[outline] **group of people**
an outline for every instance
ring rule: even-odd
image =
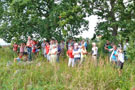
[[[118,44],[118,46],[113,43],[110,43],[107,39],[107,42],[104,47],[104,49],[108,51],[108,53],[110,61],[112,64],[120,67],[119,74],[121,74],[121,69],[122,71],[125,60],[127,60],[127,58],[126,53],[129,46],[128,39],[126,42],[124,45],[124,47],[122,44]]]
[[[60,62],[59,61],[60,56],[64,56],[65,49],[66,47],[66,55],[67,55],[69,59],[68,62],[68,66],[71,67],[71,66],[74,67],[76,65],[81,65],[85,60],[88,53],[87,51],[88,47],[88,42],[86,42],[83,40],[82,40],[78,42],[71,40],[67,41],[66,43],[63,41],[62,40],[59,44],[57,40],[50,40],[49,42],[43,41],[40,45],[39,41],[37,41],[31,40],[31,37],[28,37],[28,40],[26,44],[24,43],[23,42],[20,46],[15,43],[13,46],[13,49],[16,53],[19,47],[20,48],[19,53],[19,57],[14,59],[15,63],[17,61],[19,61],[23,58],[21,57],[25,57],[25,60],[31,61],[32,59],[32,55],[37,56],[39,55],[39,51],[42,51],[42,55],[47,59],[47,61],[54,65],[55,65],[56,62]],[[124,62],[125,58],[126,51],[128,46],[129,46],[128,41],[126,43],[123,48],[125,49],[122,49],[122,47],[119,43],[118,47],[112,43],[111,43],[107,40],[106,44],[104,46],[104,50],[108,51],[108,54],[112,63],[117,65],[121,67],[119,68],[122,69],[123,67]],[[98,52],[98,48],[95,42],[93,42],[92,45],[91,53],[92,59],[93,60],[97,63]]]

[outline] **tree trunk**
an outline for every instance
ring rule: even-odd
[[[117,25],[113,27],[112,36],[117,36],[118,26]]]

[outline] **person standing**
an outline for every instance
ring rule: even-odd
[[[74,66],[74,59],[73,50],[73,46],[70,46],[67,52],[67,56],[69,57],[68,66],[69,68],[71,65],[71,63],[73,68]]]
[[[105,46],[104,44],[104,49],[108,51],[105,51],[107,52],[109,57],[111,56],[112,51],[109,51],[108,50],[113,48],[110,42],[107,40]]]
[[[24,46],[25,48],[24,43],[21,43],[20,48],[20,54],[22,54],[23,56],[24,52]]]
[[[33,55],[35,59],[36,51],[36,47],[37,49],[36,42],[35,40],[32,40],[32,57]]]
[[[49,53],[51,57],[50,62],[53,66],[54,65],[56,64],[57,56],[57,51],[58,53],[56,45],[54,45],[53,44],[52,49]]]
[[[27,46],[26,44],[27,48],[28,56],[28,60],[31,61],[32,59],[32,54],[31,56],[32,52],[32,41],[30,36],[28,37]]]
[[[129,46],[128,40],[126,40],[126,43],[124,45],[124,54],[125,60],[128,60],[127,55],[127,50]]]
[[[57,50],[58,50],[57,55],[57,62],[59,63],[60,56],[61,52],[61,48],[59,44],[58,43]]]
[[[109,49],[109,51],[112,51],[112,53],[110,57],[110,60],[112,63],[117,65],[118,63],[116,62],[118,62],[117,58],[118,56],[118,52],[116,44],[115,46],[114,44],[113,49]]]
[[[41,45],[42,55],[46,57],[46,53],[45,55],[46,52],[46,48],[45,50],[46,43],[45,40],[44,40]]]
[[[46,55],[48,63],[50,61],[50,57],[49,53],[50,47],[49,43],[47,42],[45,47],[46,51]]]
[[[39,41],[36,42],[37,47],[36,50],[37,55],[38,57],[41,47],[41,45]]]
[[[18,46],[15,42],[13,46],[13,51],[17,53],[18,47]]]
[[[83,63],[86,58],[87,51],[84,45],[83,44],[81,51],[81,58],[80,65]]]
[[[92,59],[94,63],[95,66],[97,66],[97,62],[98,50],[98,46],[97,48],[96,43],[92,43]]]
[[[78,64],[80,62],[81,56],[81,52],[78,46],[78,43],[76,43],[74,44],[74,48],[73,52],[75,64]]]
[[[86,50],[88,50],[88,46],[87,48],[88,45],[87,42],[84,42],[84,47],[85,45]]]
[[[64,56],[64,48],[65,46],[64,41],[61,41],[60,45],[61,49],[61,55]]]
[[[119,73],[119,75],[121,75],[124,63],[124,54],[122,48],[118,50],[118,60],[119,64],[118,64],[120,68]]]

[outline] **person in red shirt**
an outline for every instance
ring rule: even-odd
[[[49,52],[50,47],[49,43],[46,43],[45,50],[46,50],[47,60],[50,61],[50,57]]]
[[[15,42],[13,46],[13,51],[16,52],[17,52],[18,48],[18,46]]]
[[[72,63],[72,67],[74,67],[74,59],[73,50],[73,46],[70,45],[68,51],[67,52],[67,56],[69,57],[68,66],[70,67]]]
[[[36,41],[33,40],[32,43],[32,53],[34,53],[35,55],[36,51]]]

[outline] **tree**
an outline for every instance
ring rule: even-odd
[[[83,5],[78,4],[81,2],[78,0],[71,0],[69,1],[65,0],[61,0],[60,3],[56,3],[55,0],[3,0],[4,4],[1,6],[7,9],[4,9],[4,13],[0,29],[0,37],[9,42],[15,38],[18,40],[16,41],[22,41],[20,40],[26,41],[26,40],[29,35],[34,37],[37,38],[44,38],[48,39],[55,38],[59,40],[60,40],[64,37],[72,37],[81,33],[82,31],[87,30],[88,30],[88,21],[84,19],[86,17],[85,8],[81,6]]]

